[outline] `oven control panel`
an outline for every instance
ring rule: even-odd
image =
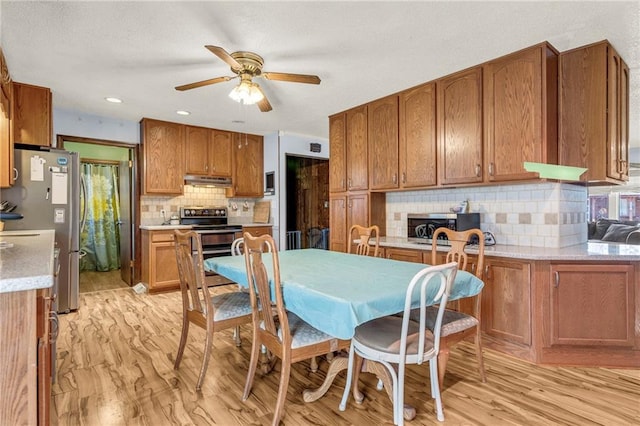
[[[227,207],[180,207],[181,218],[227,218]]]

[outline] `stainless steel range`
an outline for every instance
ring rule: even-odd
[[[241,236],[242,229],[241,225],[228,225],[228,212],[226,207],[211,207],[193,206],[193,207],[180,207],[180,222],[184,225],[191,225],[194,231],[200,234],[204,258],[223,256],[231,255],[231,246],[234,239]]]

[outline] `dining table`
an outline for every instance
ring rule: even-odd
[[[294,313],[315,328],[339,339],[351,339],[356,327],[370,320],[402,312],[405,305],[406,289],[413,276],[429,265],[417,263],[317,249],[284,250],[278,253],[283,299],[287,310]],[[204,261],[205,270],[217,273],[237,283],[244,288],[248,287],[247,274],[244,256],[210,257]],[[448,300],[454,300],[476,295],[482,290],[484,282],[472,274],[459,269]],[[305,390],[303,398],[307,402],[317,400],[327,391],[337,374],[348,367],[347,356],[338,356],[331,361],[325,381],[317,390]],[[387,394],[391,397],[388,372],[374,363],[367,363],[366,371],[376,374],[386,385]],[[427,300],[435,303],[436,285],[427,289]],[[271,280],[272,274],[270,253],[266,253],[264,261]],[[414,308],[419,304],[419,294],[415,293]],[[412,418],[415,414],[407,413],[405,409],[405,418]]]

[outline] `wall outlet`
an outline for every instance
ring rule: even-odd
[[[166,213],[167,212],[163,209],[161,209],[160,212],[161,216],[162,216],[164,217]]]

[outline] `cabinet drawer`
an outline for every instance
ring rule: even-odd
[[[152,232],[151,237],[151,241],[155,243],[156,242],[173,242],[174,240],[174,234],[173,230],[169,231],[156,231]]]
[[[258,226],[254,227],[245,227],[243,228],[243,232],[247,232],[251,234],[252,236],[256,237],[264,235],[272,235],[272,227],[270,226]]]

